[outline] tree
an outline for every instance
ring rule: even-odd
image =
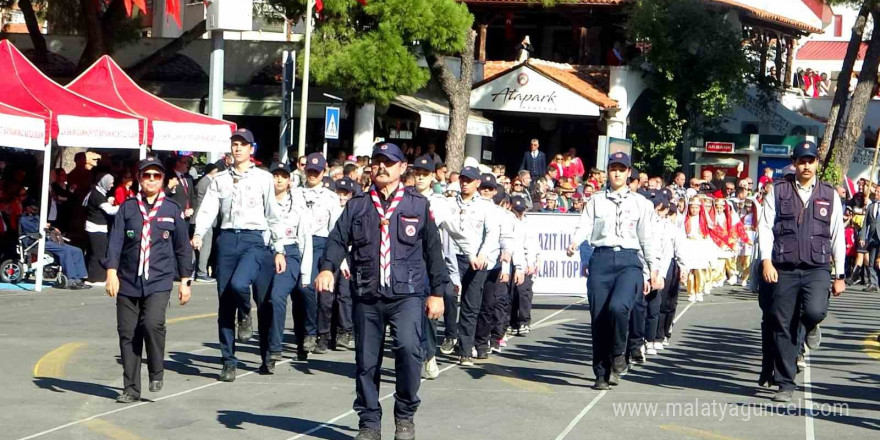
[[[843,132],[836,142],[832,139],[832,150],[829,154],[840,169],[841,175],[846,175],[857,143],[861,136],[868,104],[875,93],[878,79],[878,67],[880,67],[880,2],[872,2],[869,7],[873,22],[873,32],[863,62],[862,68],[849,106],[849,110]]]
[[[34,48],[34,53],[35,61],[39,64],[44,65],[48,63],[48,51],[46,42],[39,25],[39,21],[31,0],[19,0],[18,5],[24,17],[27,29]]]
[[[852,35],[848,45],[841,71],[838,75],[835,94],[823,137],[819,147],[819,158],[827,169],[832,156],[828,155],[829,150],[833,150],[833,145],[837,139],[836,135],[840,132],[846,110],[849,91],[849,83],[855,62],[864,39],[864,30],[866,25],[871,1],[863,0],[855,23],[852,30]],[[827,3],[846,3],[851,4],[851,0],[839,1],[831,0]]]
[[[655,97],[644,124],[634,120],[636,166],[650,173],[661,174],[669,173],[678,168],[677,153],[686,136],[695,137],[719,124],[735,102],[744,97],[746,86],[745,79],[751,82],[759,81],[756,68],[752,66],[743,45],[742,30],[729,23],[721,12],[709,9],[699,0],[640,0],[633,5],[627,25],[628,39],[646,48],[644,54],[633,63],[645,67],[647,78]]]

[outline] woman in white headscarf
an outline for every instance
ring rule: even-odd
[[[88,282],[93,285],[103,285],[106,278],[106,271],[99,262],[105,257],[108,239],[108,224],[112,222],[112,218],[119,208],[113,204],[113,197],[111,191],[113,187],[114,179],[111,174],[104,174],[92,188],[84,199],[83,204],[87,211],[85,230],[88,234],[91,252],[89,257],[88,272]]]

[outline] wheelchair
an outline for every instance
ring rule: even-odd
[[[43,283],[54,283],[56,287],[65,288],[69,286],[69,281],[62,271],[62,267],[55,257],[46,251],[42,262],[37,262],[39,241],[44,239],[43,234],[33,233],[19,235],[15,248],[14,255],[8,255],[0,264],[0,282],[16,284],[35,276],[36,270],[43,268]]]

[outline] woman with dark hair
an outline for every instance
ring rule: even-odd
[[[120,183],[116,187],[114,191],[114,199],[113,206],[119,206],[126,200],[131,197],[136,196],[132,188],[133,184],[133,177],[129,174],[125,174],[121,179]]]
[[[98,177],[98,181],[90,190],[83,201],[83,205],[86,209],[86,215],[85,230],[88,235],[90,246],[90,252],[88,268],[88,281],[93,285],[104,285],[106,278],[106,272],[100,261],[105,257],[108,240],[108,225],[112,222],[112,218],[118,210],[118,206],[114,206],[114,198],[110,192],[113,187],[114,179],[111,174],[104,174]]]

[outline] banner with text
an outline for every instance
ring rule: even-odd
[[[534,278],[533,290],[535,294],[569,294],[586,295],[586,278],[582,274],[580,256],[579,252],[571,257],[567,256],[566,250],[571,241],[574,231],[579,219],[579,215],[571,214],[529,213],[525,218],[531,231],[537,233],[540,247],[540,258],[537,274]]]

